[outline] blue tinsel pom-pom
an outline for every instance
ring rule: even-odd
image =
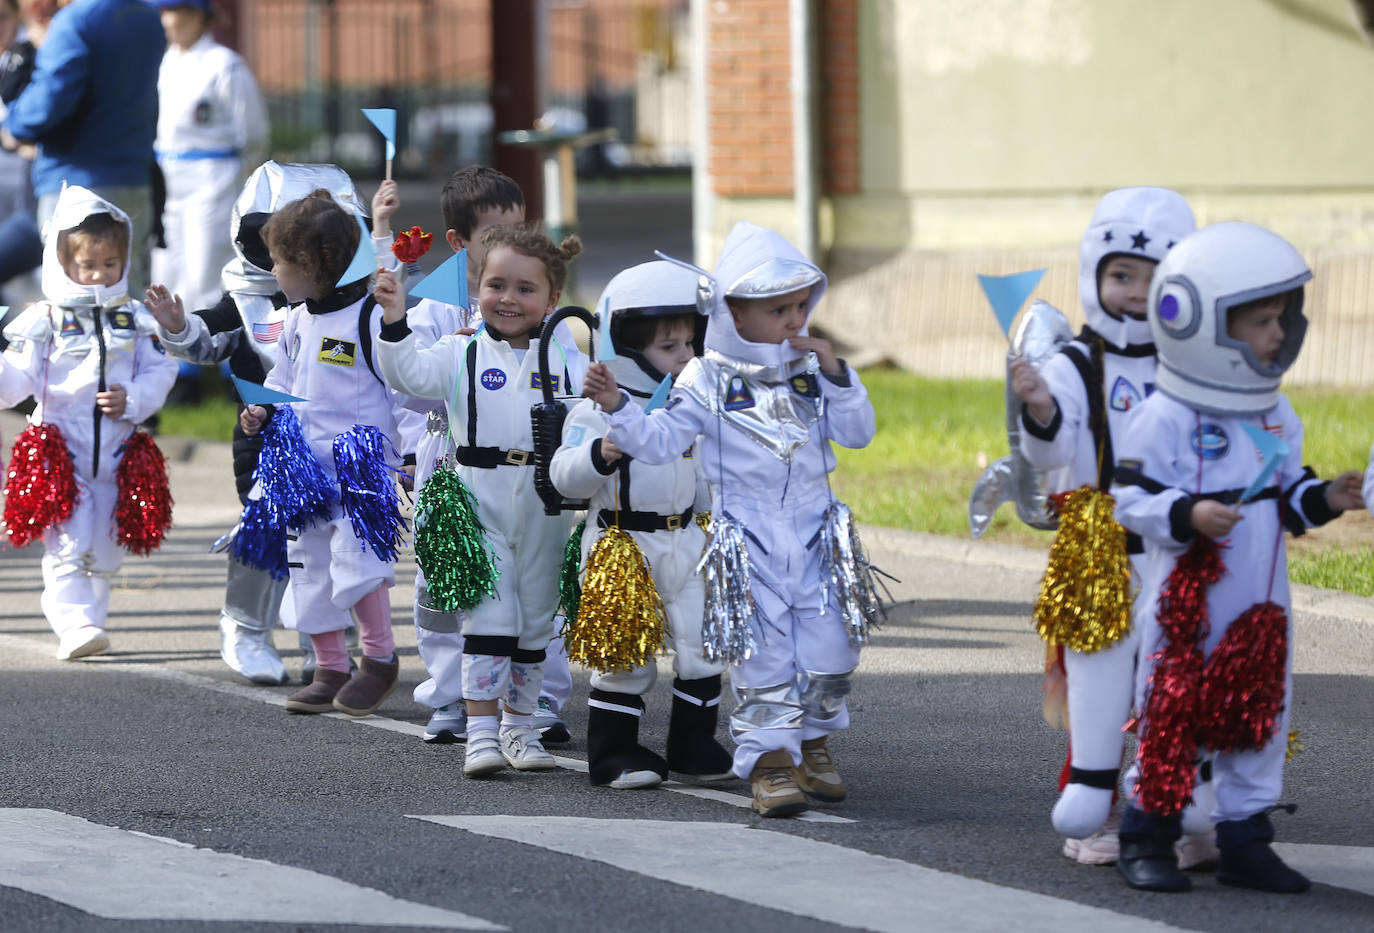
[[[351,521],[355,535],[382,560],[393,562],[397,559],[397,550],[403,542],[401,533],[409,527],[400,510],[395,478],[388,456],[396,457],[395,449],[384,433],[375,426],[355,424],[349,431],[336,437],[333,447],[341,504]]]
[[[247,566],[266,572],[275,580],[286,579],[288,572],[285,527],[271,515],[271,507],[262,499],[250,499],[243,512],[239,523],[233,531],[216,541],[212,550],[217,551],[227,550],[235,560]]]
[[[306,441],[300,422],[290,405],[280,405],[264,430],[264,440],[254,478],[262,483],[262,498],[270,510],[269,514],[278,518],[287,527],[298,530],[311,526],[321,519],[327,520],[338,497],[338,492]]]

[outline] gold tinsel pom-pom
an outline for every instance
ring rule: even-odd
[[[1082,653],[1092,653],[1112,645],[1130,631],[1132,602],[1125,530],[1114,520],[1114,499],[1106,492],[1086,485],[1068,494],[1059,510],[1057,535],[1050,549],[1048,565],[1034,610],[1035,629],[1046,642]]]
[[[1300,732],[1296,729],[1291,729],[1288,733],[1285,754],[1285,763],[1291,762],[1296,757],[1305,750],[1305,746],[1299,739]]]
[[[565,627],[564,640],[569,659],[602,672],[628,671],[645,664],[663,649],[666,627],[665,611],[644,557],[637,544],[627,532],[615,527],[605,530],[588,555],[576,623]]]

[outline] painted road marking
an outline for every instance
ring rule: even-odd
[[[943,929],[957,916],[959,929],[973,933],[1060,933],[1071,928],[1103,933],[1178,932],[1179,927],[978,880],[787,833],[729,823],[599,819],[550,816],[528,817],[504,816],[423,815],[411,817],[487,836],[539,847],[770,909],[844,926],[887,933],[909,933],[914,929]],[[711,853],[707,858],[682,858],[684,852]]]
[[[126,666],[113,659],[96,658],[82,663],[93,666],[110,664],[118,666],[121,671],[157,679],[172,681],[197,688],[259,702],[278,707],[284,707],[285,696],[268,688],[242,685],[169,668],[133,666]],[[745,809],[751,808],[753,798],[714,788],[683,784],[675,781],[667,781],[661,786],[664,790]],[[421,738],[425,732],[422,725],[375,715],[358,718],[335,712],[316,714],[322,718],[346,721],[357,725]],[[0,646],[36,651],[51,657],[46,641],[40,646],[37,641],[8,635],[0,635]],[[804,822],[849,824],[857,821],[814,809],[793,818]],[[555,755],[559,768],[585,773],[588,766],[584,760]]]
[[[398,899],[382,892],[307,870],[197,847],[177,840],[126,831],[52,810],[0,808],[0,885],[17,888],[107,919],[229,921],[417,927],[496,931],[510,929],[470,915]],[[194,897],[168,896],[175,891],[194,891]]]
[[[1341,887],[1374,897],[1374,848],[1366,847],[1288,843],[1274,843],[1272,847],[1289,865],[1319,883]]]

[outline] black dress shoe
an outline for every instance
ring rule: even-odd
[[[1116,862],[1116,869],[1130,887],[1141,890],[1170,893],[1186,892],[1192,889],[1191,880],[1178,868],[1176,855],[1171,843],[1155,839],[1140,841],[1121,838],[1119,855]]]
[[[1310,887],[1309,879],[1287,865],[1272,849],[1268,842],[1255,841],[1246,845],[1221,850],[1217,881],[1225,885],[1270,892],[1292,894],[1306,892]]]

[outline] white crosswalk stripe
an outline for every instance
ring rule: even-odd
[[[356,924],[373,928],[391,926],[497,931],[509,928],[461,913],[410,902],[315,872],[201,848],[178,841],[110,827],[51,810],[0,808],[0,885],[22,889],[100,917],[130,920],[250,921],[320,924]],[[195,891],[195,897],[176,896],[177,892]]]
[[[1315,882],[1345,888],[1374,896],[1374,848],[1330,845],[1290,843],[1274,843],[1273,848],[1290,866],[1306,875]]]

